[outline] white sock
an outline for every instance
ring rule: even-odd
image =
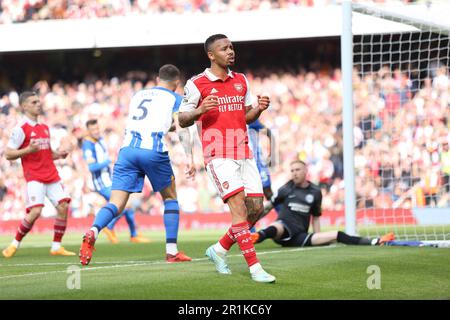
[[[16,246],[14,247],[19,248],[20,244],[20,241],[17,241],[15,238],[11,243],[11,245]]]
[[[60,249],[61,247],[61,242],[52,242],[52,246],[51,249],[52,251],[56,251]]]
[[[95,227],[93,227],[89,230],[92,230],[94,233],[95,239],[99,238],[98,237],[99,232],[97,228]]]
[[[260,263],[257,263],[249,267],[250,271],[251,274],[252,272],[252,274],[260,270],[261,268],[262,270],[262,265],[261,267]]]
[[[178,253],[177,244],[175,243],[166,243],[166,252],[167,254],[176,255]]]
[[[214,246],[214,251],[215,249],[216,253],[223,255],[226,255],[228,251],[224,248],[223,247],[220,243],[221,242],[217,242]]]

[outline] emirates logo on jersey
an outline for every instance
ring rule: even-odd
[[[50,149],[50,139],[48,138],[39,138],[37,139],[33,139],[38,143],[40,151],[41,150],[45,150]]]
[[[241,110],[243,109],[244,98],[245,97],[241,95],[237,95],[231,96],[225,95],[221,97],[217,97],[217,100],[219,104],[218,108],[219,112],[225,112]]]
[[[240,83],[235,83],[234,85],[235,89],[239,92],[241,92],[243,88],[243,85]]]

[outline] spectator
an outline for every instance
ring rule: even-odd
[[[138,14],[174,12],[180,13],[189,12],[212,13],[258,10],[263,10],[298,7],[316,7],[336,5],[340,3],[333,0],[261,0],[257,1],[247,0],[238,1],[238,0],[163,0],[159,1],[151,0],[105,0],[101,1],[89,0],[2,0],[0,3],[0,24],[52,19],[70,19],[101,18],[119,16],[132,16]],[[386,2],[388,0],[360,0],[356,2],[364,2],[369,3],[373,2],[380,3]],[[408,0],[398,1],[396,2],[409,2]]]
[[[444,139],[442,143],[442,150],[440,155],[441,157],[440,162],[441,160],[442,179],[442,183],[444,187],[445,192],[450,195],[450,156],[449,143],[447,139]]]
[[[386,71],[363,76],[355,75],[355,126],[360,132],[363,143],[355,151],[356,182],[359,208],[383,206],[395,201],[406,207],[420,203],[419,187],[428,175],[427,168],[437,168],[437,179],[442,178],[437,190],[438,207],[446,203],[442,201],[449,192],[447,146],[437,144],[441,137],[449,137],[449,110],[448,106],[450,94],[443,102],[442,94],[450,90],[448,84],[445,92],[444,70],[439,75],[442,80],[424,79],[414,96],[410,96],[390,117],[384,118],[386,103],[381,94]],[[343,208],[344,202],[342,131],[342,108],[339,70],[331,70],[327,73],[301,71],[261,70],[256,69],[247,72],[253,92],[267,92],[271,99],[271,106],[262,116],[262,120],[275,136],[277,165],[270,168],[275,189],[287,180],[285,164],[297,157],[309,163],[312,183],[324,182],[323,204],[325,209],[338,210]],[[56,163],[68,192],[73,196],[72,216],[81,217],[97,210],[102,201],[94,194],[86,195],[89,186],[83,177],[90,175],[77,145],[84,134],[83,130],[85,121],[95,116],[105,130],[105,140],[113,161],[120,143],[130,97],[142,86],[152,86],[156,75],[137,71],[109,79],[91,73],[81,82],[38,82],[35,86],[47,112],[43,120],[56,129],[53,144],[67,143],[74,147],[69,157]],[[1,95],[0,106],[9,105],[9,115],[0,112],[0,170],[8,192],[0,203],[0,220],[22,219],[24,215],[24,193],[21,182],[20,163],[7,161],[4,157],[4,147],[17,118],[17,94],[14,89]],[[223,212],[224,208],[213,187],[199,177],[205,175],[202,162],[197,164],[199,176],[192,186],[184,179],[183,152],[176,135],[171,135],[167,142],[180,188],[192,188],[196,190],[185,204],[180,200],[180,205],[190,211],[195,209],[201,212]],[[162,214],[158,197],[148,186],[140,196],[138,210],[146,214]],[[197,142],[194,152],[198,156],[201,151]],[[396,75],[400,80],[406,75]]]

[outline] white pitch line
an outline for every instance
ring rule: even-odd
[[[26,264],[0,264],[0,267],[13,267],[34,266],[48,266],[69,265],[73,265],[78,263],[78,261],[76,262],[57,262],[51,263],[53,262],[43,263],[34,263]],[[139,260],[141,261],[112,261],[94,262],[90,265],[101,264],[127,264],[140,263],[153,262],[151,261]]]
[[[110,266],[90,267],[81,267],[80,271],[86,271],[104,269],[120,268],[142,266],[148,265],[169,264],[165,261],[136,261],[136,263],[124,264],[120,264],[120,262],[108,262],[116,264]],[[318,247],[298,248],[286,250],[278,250],[266,251],[258,252],[258,255],[262,255],[271,254],[302,251],[316,250],[320,249],[333,248],[337,246],[332,245],[330,246]],[[29,273],[16,275],[0,276],[0,279],[6,279],[26,277],[32,276],[53,274],[60,273],[67,273],[67,270],[60,270],[56,271],[52,271],[33,273]],[[207,261],[209,258],[199,258],[195,259],[192,259],[192,262],[198,262]],[[241,257],[241,254],[229,255],[228,258]],[[107,262],[96,262],[96,264],[105,263],[109,263]],[[75,265],[74,263],[66,264],[63,265]]]

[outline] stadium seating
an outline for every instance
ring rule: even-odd
[[[442,141],[448,141],[448,126],[445,122],[448,100],[438,98],[437,91],[446,90],[448,99],[449,78],[444,74],[435,74],[419,92],[412,87],[407,75],[396,72],[391,73],[384,70],[384,76],[360,79],[355,82],[356,116],[355,131],[355,161],[359,207],[387,208],[396,203],[397,207],[410,208],[413,203],[420,206],[445,206],[449,200],[441,181],[434,177],[439,176],[444,165],[437,154]],[[344,204],[344,191],[342,161],[341,114],[342,104],[339,69],[324,72],[307,72],[291,73],[275,71],[261,75],[256,72],[248,74],[253,93],[268,92],[272,100],[271,107],[261,118],[263,123],[274,132],[280,162],[271,169],[274,190],[287,181],[289,160],[298,157],[310,163],[310,180],[322,185],[324,210],[341,210]],[[57,162],[60,174],[73,199],[71,212],[73,217],[84,217],[100,207],[103,200],[90,190],[87,168],[83,162],[81,152],[77,146],[84,133],[84,123],[91,117],[99,118],[112,155],[116,155],[121,142],[128,102],[133,93],[145,86],[154,85],[152,81],[145,83],[116,78],[110,79],[92,78],[81,83],[59,83],[52,84],[42,81],[34,85],[44,103],[46,114],[43,119],[51,128],[53,147],[72,146],[73,150],[68,158]],[[169,143],[181,208],[187,214],[197,212],[222,212],[227,209],[216,195],[204,172],[199,145],[196,149],[198,172],[195,182],[186,180],[183,173],[184,155],[176,134],[171,134]],[[25,213],[25,186],[19,161],[10,162],[0,155],[0,187],[3,195],[0,199],[0,220],[21,219]],[[0,98],[0,129],[1,145],[6,145],[8,137],[18,118],[18,94],[12,89]],[[150,187],[146,185],[144,192],[134,203],[142,213],[157,215],[162,213],[159,195],[153,194]],[[402,139],[392,140],[389,133],[393,125],[402,134]],[[423,101],[433,106],[424,114]],[[404,170],[391,170],[394,166]],[[390,160],[386,160],[388,149]]]
[[[233,0],[229,1],[219,0],[206,1],[202,0],[138,0],[140,1],[128,0],[113,1],[111,0],[97,1],[91,0],[64,1],[60,0],[2,0],[0,3],[0,24],[53,19],[82,19],[101,18],[117,16],[132,16],[141,14],[154,13],[174,12],[178,13],[187,12],[214,13],[240,11],[277,9],[278,8],[289,8],[297,6],[325,6],[338,4],[342,1],[334,0],[288,0],[284,1],[280,0],[273,1],[263,0],[252,1],[248,0]],[[359,2],[371,2],[382,3],[387,0],[376,1],[370,0],[359,0]],[[411,2],[406,0],[397,2]]]

